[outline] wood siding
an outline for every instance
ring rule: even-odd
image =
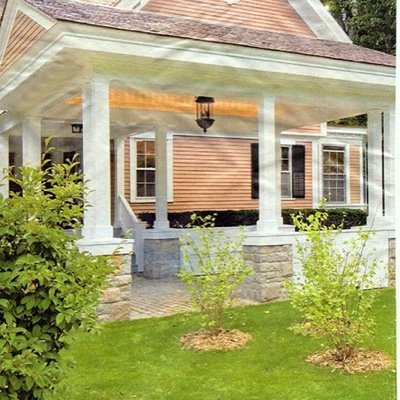
[[[15,22],[11,32],[9,40],[3,60],[0,66],[0,73],[4,71],[8,68],[26,52],[43,36],[46,31],[43,27],[21,12],[18,12],[16,16]]]
[[[252,28],[263,30],[281,32],[300,36],[311,37],[316,37],[316,36],[292,7],[287,0],[242,0],[236,3],[230,5],[224,0],[203,0],[199,1],[191,0],[177,0],[173,1],[157,0],[150,0],[142,9],[142,11],[150,12],[173,16],[192,18],[198,21],[206,21]]]
[[[361,202],[362,179],[361,178],[361,166],[360,147],[355,146],[351,146],[349,150],[349,168],[350,190],[350,204],[360,204]]]
[[[225,210],[258,209],[258,200],[251,198],[251,145],[256,140],[230,138],[190,137],[175,135],[173,143],[173,183],[174,187],[173,196],[173,202],[169,203],[168,211],[173,212],[209,210]],[[311,142],[297,142],[305,146],[306,198],[282,201],[282,208],[299,208],[312,206],[312,169]],[[125,149],[125,197],[130,200],[130,179],[129,140],[126,140]],[[136,213],[154,211],[155,207],[154,203],[131,203],[132,210]]]

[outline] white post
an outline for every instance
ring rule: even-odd
[[[259,144],[259,219],[257,223],[257,230],[262,232],[275,231],[282,225],[281,208],[281,197],[280,160],[280,136],[275,127],[275,101],[273,98],[265,97],[260,101],[259,108],[259,130],[258,134]]]
[[[22,121],[22,161],[23,165],[28,165],[32,167],[40,166],[41,162],[41,118],[34,116],[29,116]]]
[[[88,188],[90,192],[87,196],[86,199],[90,206],[84,213],[84,227],[83,231],[85,241],[110,240],[113,236],[113,228],[111,224],[111,189],[110,148],[109,81],[105,79],[95,76],[89,84],[83,87],[83,100],[82,104],[83,110],[83,167],[84,177],[88,182]]]
[[[9,191],[9,184],[6,178],[7,174],[2,171],[9,167],[9,136],[6,134],[0,134],[0,153],[4,155],[3,157],[0,157],[0,195],[4,197],[4,198],[8,197]]]
[[[377,226],[382,222],[383,214],[383,174],[382,151],[382,110],[374,110],[368,113],[368,204],[369,213],[368,220],[368,226]]]
[[[165,128],[157,127],[155,135],[156,169],[156,219],[154,225],[155,229],[162,230],[168,229],[170,226],[168,219],[168,173],[167,140],[167,133]]]
[[[386,226],[395,226],[395,179],[396,175],[394,173],[395,131],[395,109],[394,106],[384,110],[384,176],[385,214]]]
[[[125,145],[125,137],[119,137],[114,140],[115,164],[115,192],[114,190],[115,198],[115,217],[118,227],[120,227],[121,218],[120,211],[119,200],[119,196],[124,197],[124,186],[125,164],[125,151],[124,153]]]

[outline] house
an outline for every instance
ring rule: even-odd
[[[167,210],[259,208],[259,219],[255,232],[249,233],[248,252],[269,246],[286,246],[287,231],[282,228],[281,207],[310,207],[326,194],[330,203],[358,207],[368,205],[371,224],[382,231],[386,241],[394,234],[393,176],[395,69],[395,57],[353,45],[319,0],[182,0],[171,2],[159,0],[99,0],[95,1],[39,0],[0,0],[0,133],[1,167],[20,163],[39,164],[44,137],[55,135],[53,160],[58,163],[79,153],[86,178],[92,191],[87,200],[93,205],[85,213],[82,247],[96,253],[109,253],[119,242],[114,236],[114,228],[139,228],[134,213],[154,209],[156,213],[155,229],[141,234],[135,250],[149,276],[160,277],[173,273],[179,261],[179,240],[176,232],[170,229]],[[368,114],[368,131],[330,129],[325,122],[362,114]],[[205,132],[195,123],[196,99],[212,99],[214,124]],[[368,150],[368,199],[364,188],[363,148]],[[3,194],[7,195],[8,187],[1,187]]]

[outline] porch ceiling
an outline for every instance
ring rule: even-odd
[[[278,131],[295,128],[368,112],[370,109],[388,107],[394,100],[394,68],[342,62],[302,56],[225,46],[224,54],[220,45],[190,43],[193,59],[181,58],[177,49],[171,57],[160,58],[150,37],[140,35],[142,47],[149,46],[149,52],[126,54],[126,33],[119,33],[120,50],[116,44],[108,43],[109,52],[105,51],[108,37],[101,36],[101,51],[97,50],[100,42],[99,37],[94,41],[93,48],[79,49],[79,38],[74,41],[68,36],[68,46],[55,41],[53,46],[59,50],[48,48],[33,59],[34,50],[23,57],[0,77],[0,110],[11,110],[11,113],[0,116],[0,129],[11,116],[39,115],[45,120],[70,122],[82,120],[81,88],[96,74],[103,75],[110,80],[111,123],[116,136],[160,124],[168,126],[171,130],[189,132],[198,130],[194,120],[195,105],[194,100],[196,96],[203,95],[215,97],[214,111],[217,121],[212,129],[214,133],[257,134],[258,101],[264,96],[270,96],[276,99],[276,121]],[[157,45],[166,55],[162,45],[170,45],[171,38],[158,39]],[[182,46],[186,54],[189,46],[186,41]]]

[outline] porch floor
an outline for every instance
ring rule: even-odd
[[[132,275],[132,306],[130,316],[130,320],[137,319],[165,316],[193,310],[190,304],[190,299],[189,294],[185,285],[179,278],[175,277],[167,279],[148,279],[143,277],[139,274]],[[258,304],[243,299],[238,299],[237,306],[241,305]]]

